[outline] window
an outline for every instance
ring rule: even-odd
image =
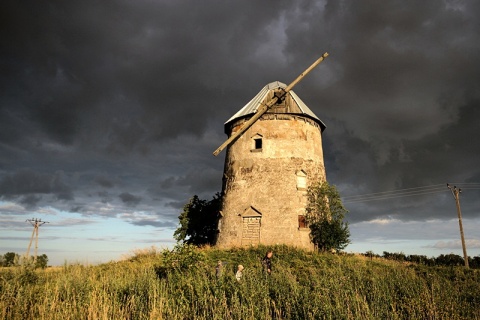
[[[307,228],[307,225],[305,216],[301,215],[299,215],[298,218],[298,228],[300,228],[298,229]]]
[[[258,138],[254,139],[254,149],[262,149],[262,140],[261,138]]]
[[[263,136],[258,133],[251,137],[253,143],[251,151],[254,152],[261,152],[263,147]]]

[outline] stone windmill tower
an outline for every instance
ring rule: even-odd
[[[266,245],[285,244],[313,250],[313,245],[310,240],[310,230],[305,222],[305,210],[307,203],[306,191],[310,184],[326,179],[322,146],[322,133],[325,128],[324,124],[291,89],[299,81],[329,54],[326,53],[288,86],[278,81],[268,84],[247,104],[225,123],[225,133],[230,137],[214,152],[215,156],[227,146],[223,180],[221,216],[218,227],[219,232],[216,244],[219,247],[236,247],[262,244]]]

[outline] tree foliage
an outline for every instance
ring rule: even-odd
[[[19,260],[20,256],[17,254],[13,252],[8,252],[3,255],[2,263],[4,267],[5,265],[6,267],[18,265]]]
[[[306,219],[311,231],[311,240],[320,251],[341,250],[345,248],[350,242],[349,238],[350,234],[348,226],[348,222],[344,221],[345,216],[348,212],[343,205],[336,187],[329,184],[326,181],[310,186],[307,191],[308,201],[306,211]]]
[[[194,195],[184,207],[182,212],[179,217],[179,221],[180,225],[174,233],[174,237],[177,241],[198,246],[205,245],[214,245],[216,239],[221,201],[221,196],[218,192],[210,201],[199,199],[198,195]]]
[[[37,256],[36,264],[35,267],[37,268],[41,268],[43,269],[47,267],[48,263],[48,256],[46,254],[42,254],[42,255]]]

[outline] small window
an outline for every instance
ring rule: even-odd
[[[298,218],[298,228],[307,228],[307,225],[305,216],[301,215],[299,215]]]
[[[263,137],[261,134],[257,133],[251,137],[252,143],[251,153],[252,152],[262,152],[263,144]]]
[[[259,150],[257,149],[262,149],[262,139],[260,138],[255,138],[254,141],[254,149]]]

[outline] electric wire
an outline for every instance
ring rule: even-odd
[[[406,195],[410,195],[420,193],[435,191],[443,191],[447,190],[444,184],[438,184],[440,185],[435,185],[420,187],[411,188],[395,190],[367,194],[351,196],[344,197],[345,201],[361,200],[375,198],[381,198],[395,196]]]
[[[426,186],[411,188],[388,191],[382,192],[351,196],[342,197],[344,203],[351,203],[373,201],[383,200],[404,197],[425,195],[432,194],[440,193],[449,192],[449,190],[445,184],[439,184],[435,185]],[[462,185],[461,190],[475,190],[480,189],[480,183],[457,183],[453,185]]]

